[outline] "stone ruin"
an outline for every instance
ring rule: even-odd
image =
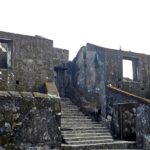
[[[17,149],[27,149],[36,147],[39,148],[44,147],[42,148],[49,149],[58,148],[61,146],[60,125],[60,117],[61,113],[60,102],[60,98],[56,87],[54,82],[55,76],[54,67],[60,64],[66,63],[68,60],[68,50],[61,49],[53,47],[53,41],[39,36],[30,36],[15,34],[4,32],[0,32],[0,99],[0,149],[12,150]]]
[[[134,141],[136,145],[136,148],[150,149],[150,56],[148,55],[120,50],[109,49],[91,44],[82,47],[73,61],[68,61],[68,50],[53,47],[53,41],[39,36],[28,36],[4,32],[0,32],[0,150],[27,150],[34,149],[38,150],[61,149],[61,145],[64,141],[61,135],[61,103],[64,99],[64,97],[69,98],[74,104],[78,106],[83,113],[98,122],[102,122],[109,129],[112,136],[116,140]],[[131,62],[132,73],[132,77],[128,77],[124,76],[124,66],[123,62],[127,60]],[[89,148],[80,148],[83,149],[91,149],[89,145]]]

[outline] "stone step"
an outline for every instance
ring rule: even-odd
[[[61,110],[62,113],[75,113],[80,114],[78,113],[84,114],[78,110],[70,110],[66,109],[68,110]]]
[[[69,102],[62,102],[61,105],[65,106],[69,106],[70,105],[74,107],[74,106],[78,107],[80,106],[73,104],[75,103]]]
[[[61,105],[66,106],[70,105],[73,106],[79,107],[79,106],[74,104],[71,102],[66,102],[68,103],[63,102],[62,104],[61,102]]]
[[[103,126],[104,125],[93,122],[86,123],[84,122],[69,122],[65,121],[67,122],[61,122],[61,125],[78,125],[79,127],[79,123],[81,125],[92,125],[96,126],[103,127]]]
[[[72,104],[74,103],[61,103],[61,107],[62,105],[63,107],[64,108],[69,106],[70,107],[77,107],[79,106]]]
[[[95,136],[110,136],[112,135],[108,132],[104,132],[106,133],[63,133],[62,135],[65,137],[71,137],[69,138],[78,137],[82,137]]]
[[[75,119],[81,119],[81,120],[85,118],[89,119],[88,116],[83,116],[85,115],[81,116],[61,116],[62,119],[68,119],[66,118]]]
[[[85,120],[81,119],[73,119],[71,120],[67,118],[65,119],[64,119],[60,122],[64,123],[68,123],[72,124],[70,123],[75,124],[73,123],[78,124],[76,123],[80,124],[79,123],[83,124],[87,124],[92,122],[91,120],[87,120],[83,119]],[[94,123],[95,122],[93,122],[93,123]]]
[[[113,140],[112,136],[111,135],[107,136],[108,135],[102,136],[95,136],[91,135],[93,136],[85,136],[87,137],[80,136],[82,137],[78,136],[74,137],[63,136],[65,140],[70,141],[79,141],[86,140],[90,140],[93,139],[91,140],[105,139],[109,139]]]
[[[85,116],[79,117],[73,116],[70,118],[71,117],[66,117],[62,116],[62,119],[66,120],[64,119],[68,120],[66,119],[70,119],[74,120],[74,119],[78,120],[89,119],[88,117],[83,117]],[[97,123],[98,124],[97,122],[93,122],[93,123]],[[76,121],[75,120],[75,122],[76,122]]]
[[[80,130],[82,129],[83,130],[87,129],[86,130],[88,129],[89,130],[97,129],[102,130],[107,130],[105,129],[109,130],[105,127],[99,126],[90,126],[92,125],[88,126],[89,125],[85,126],[87,125],[83,126],[84,125],[81,126],[77,125],[79,126],[74,125],[76,126],[67,126],[63,127],[61,126],[63,129],[68,127],[69,129]]]
[[[123,150],[127,149],[131,149],[129,150],[133,149],[135,150],[136,146],[135,142],[125,141],[116,141],[112,142],[98,143],[92,143],[94,144],[89,143],[83,144],[62,144],[62,150],[93,150],[108,149],[119,149],[117,150],[125,149]]]
[[[74,130],[72,129],[77,130],[86,130],[84,129],[93,130],[91,129],[95,130],[93,129],[106,130],[110,131],[105,127],[101,127],[88,125],[84,125],[80,126],[74,125],[75,126],[71,125],[73,126],[61,125],[61,129],[63,130],[67,129],[65,130]]]
[[[68,110],[70,109],[61,109],[61,112],[68,113],[68,112],[71,113],[81,113],[84,114],[82,112],[78,110],[72,109]]]
[[[71,120],[76,119],[82,119],[80,120],[85,119],[91,119],[89,117],[85,116],[73,116],[69,115],[71,116],[66,116],[62,115],[61,117],[63,117],[60,119],[73,119]],[[98,122],[97,121],[97,123],[98,123]]]
[[[62,134],[66,134],[70,133],[71,134],[75,134],[88,133],[98,133],[105,134],[103,133],[110,134],[109,130],[107,129],[77,129],[65,128],[61,128],[61,132]]]
[[[78,112],[83,113],[77,108],[71,108],[73,109],[69,108],[64,108],[66,109],[61,109],[61,112]]]
[[[70,118],[66,119],[62,119],[62,121],[66,121],[64,120],[71,121],[78,121],[80,119],[76,118],[71,119],[73,118]],[[92,122],[93,121],[89,118],[84,118],[81,120],[79,121],[85,121],[83,120],[87,121],[85,120],[90,121]]]
[[[69,112],[67,111],[75,112],[79,112],[81,111],[77,108],[71,108],[73,109],[69,108],[65,108],[61,109],[61,112],[66,112],[64,111]]]
[[[89,123],[92,122],[89,118],[85,118],[81,120],[82,119],[73,118],[75,119],[66,118],[68,119],[64,118],[66,119],[61,119],[61,122],[65,122],[63,123],[68,122],[72,122],[77,123],[75,122],[81,123],[85,123],[85,125],[88,121]]]
[[[86,123],[80,123],[80,128],[81,127],[87,126],[90,127],[90,126],[93,127],[105,128],[107,128],[101,125],[89,122],[89,123],[84,124]],[[77,126],[78,128],[79,124],[79,123],[71,123],[65,122],[67,123],[62,122],[61,125],[61,127],[65,126],[72,127]]]
[[[75,120],[75,116],[77,118],[78,117],[82,117],[90,119],[92,122],[91,118],[88,118],[90,117],[83,115],[85,114],[80,113],[76,114],[76,113],[71,114],[73,113],[61,113],[61,116],[67,118],[68,116],[71,120],[72,118],[69,117],[74,117]]]
[[[88,116],[84,116],[82,115],[78,116],[74,115],[75,116],[70,115],[66,116],[62,115],[61,118],[62,119],[81,119],[81,120],[85,118],[89,119],[89,117]]]
[[[73,112],[70,113],[61,111],[61,113],[65,115],[66,116],[72,116],[70,115],[77,116],[88,116],[82,113],[83,112],[79,112],[77,113],[78,112],[73,113]]]
[[[64,115],[70,114],[78,116],[79,115],[83,115],[83,113],[78,111],[62,111],[60,112]]]
[[[65,108],[67,109],[61,109],[61,112],[80,112],[80,110],[75,108],[76,109],[71,109]],[[81,113],[82,113],[82,112],[81,111]]]
[[[111,142],[114,140],[112,139],[94,139],[90,138],[92,139],[89,139],[85,140],[87,139],[78,141],[70,140],[66,142],[69,144],[87,144],[91,143],[89,144],[96,143],[100,143]]]
[[[80,108],[70,107],[65,107],[61,108],[61,110],[80,110]]]
[[[67,120],[62,120],[61,123],[64,124],[75,124],[79,126],[79,124],[83,124],[81,125],[87,124],[91,124],[92,122],[88,120],[74,120],[76,121],[71,120],[73,121],[69,120],[65,119]],[[101,126],[102,125],[98,124],[97,125]],[[93,122],[93,124],[96,124],[96,123]]]
[[[76,114],[68,113],[64,114],[66,113],[61,113],[63,117],[82,117],[80,116],[84,117],[83,116],[87,117],[89,116],[82,114],[84,113]]]
[[[73,119],[75,119],[79,121],[84,119],[90,119],[87,117],[83,117],[85,116],[80,117],[76,117],[72,116],[72,118],[68,117],[61,116],[63,117],[61,118],[65,120],[66,118],[66,120],[69,119],[75,120]],[[94,122],[92,123],[99,124],[98,122]],[[77,121],[73,121],[71,122],[75,122]],[[82,122],[83,121],[81,121],[81,122]],[[92,121],[91,120],[91,122],[92,122]]]
[[[62,108],[81,108],[79,106],[72,104],[61,104]]]
[[[74,104],[72,101],[68,100],[66,101],[61,101],[61,104],[71,103]]]
[[[61,102],[61,104],[66,104],[64,105],[70,104],[75,105],[73,106],[77,106],[72,103],[74,102],[68,101],[64,101],[66,102]]]
[[[72,107],[62,107],[61,111],[67,110],[65,111],[72,110],[72,111],[75,110],[80,111],[80,108]]]
[[[85,121],[81,120],[77,120],[73,121],[74,120],[70,121],[72,120],[62,120],[61,123],[64,124],[77,124],[77,125],[81,124],[85,125],[83,124],[91,124],[92,122],[88,120],[83,120]],[[94,124],[94,123],[93,122],[93,124]],[[98,125],[98,124],[97,123],[97,125]],[[101,126],[101,125],[100,124],[100,126]]]

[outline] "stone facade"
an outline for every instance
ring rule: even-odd
[[[53,62],[54,66],[57,66],[67,62],[68,60],[68,51],[64,49],[56,48],[54,48]]]
[[[44,149],[48,150],[55,149],[60,149],[61,145],[61,136],[60,132],[61,120],[61,116],[60,97],[54,82],[55,78],[55,74],[54,69],[57,65],[68,62],[68,50],[60,49],[53,47],[53,41],[39,36],[29,36],[10,33],[4,32],[0,32],[0,99],[0,149],[8,150],[17,149],[27,150],[28,149]],[[44,92],[46,94],[40,94]]]
[[[150,105],[140,104],[138,108],[137,109],[137,119],[136,123],[137,137],[137,142],[140,148],[141,147],[143,146],[145,149],[149,149],[150,147],[150,136],[149,138],[150,132]]]
[[[81,48],[76,57],[73,61],[72,63],[70,75],[73,83],[71,83],[78,93],[79,93],[84,96],[86,101],[92,105],[91,101],[92,103],[94,100],[97,106],[95,106],[97,110],[101,109],[101,112],[104,117],[106,117],[106,90],[105,86],[110,84],[113,86],[123,90],[128,91],[132,93],[146,98],[150,98],[149,96],[150,88],[150,78],[149,80],[150,73],[149,75],[150,69],[150,56],[148,55],[140,54],[132,52],[128,52],[120,50],[116,50],[105,48],[90,44],[85,45],[87,46]],[[123,76],[123,62],[124,58],[126,60],[131,60],[133,65],[133,80],[124,79]],[[85,100],[80,100],[79,99],[79,103],[80,103]]]
[[[4,92],[0,92],[0,146],[7,150],[17,149],[21,149],[26,150],[35,147],[47,147],[47,149],[59,148],[61,146],[60,125],[60,120],[57,120],[57,114],[60,114],[61,109],[60,106],[60,99],[51,97],[46,94],[37,93],[37,92],[32,93],[28,92],[6,92],[2,91]]]
[[[5,68],[0,68],[0,85],[1,83],[0,89],[3,90],[25,91],[39,91],[43,92],[43,86],[45,82],[54,80],[54,69],[55,65],[57,65],[63,62],[67,62],[68,60],[68,51],[63,49],[54,48],[53,45],[53,41],[39,36],[29,36],[10,33],[2,32],[0,32],[0,44],[1,42],[4,46],[4,43],[8,45],[9,49],[7,52],[7,67]]]

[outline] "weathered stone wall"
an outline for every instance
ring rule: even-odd
[[[137,119],[136,124],[137,122],[136,126],[137,136],[137,144],[140,146],[138,147],[142,147],[142,145],[145,149],[149,149],[150,147],[150,136],[149,138],[150,132],[150,105],[140,104],[138,108],[137,109]]]
[[[87,105],[85,109],[89,110],[90,112],[95,111],[97,112],[100,108],[101,103],[104,102],[101,100],[105,99],[105,88],[104,71],[105,73],[104,64],[104,51],[99,51],[99,49],[89,45],[86,47],[82,47],[78,53],[76,57],[73,61],[72,68],[73,69],[72,74],[72,80],[74,88],[78,94],[79,95],[81,95],[78,97],[83,97],[82,100],[78,100],[81,102],[77,102],[83,105],[82,107],[85,107],[83,106]],[[93,105],[93,109],[92,107]]]
[[[111,84],[114,86],[126,91],[128,91],[137,95],[144,97],[149,98],[148,94],[150,89],[150,81],[149,77],[150,65],[150,56],[148,55],[141,54],[130,52],[123,51],[119,50],[115,50],[103,48],[99,48],[105,50],[105,76],[106,84]],[[123,66],[122,61],[123,59],[127,59],[132,60],[136,62],[137,75],[137,79],[132,81],[133,80],[128,81],[124,81],[123,78]]]
[[[3,32],[0,32],[0,39],[3,39],[4,42],[6,39],[12,42],[12,46],[11,53],[12,63],[10,68],[6,69],[0,69],[2,78],[0,81],[1,86],[0,87],[1,90],[7,90],[28,91],[42,91],[44,83],[48,81],[53,81],[54,79],[54,66],[63,61],[64,62],[68,61],[68,51],[63,50],[59,49],[59,50],[53,48],[53,42],[54,41],[37,36],[35,36],[35,37],[22,35]],[[55,61],[57,58],[57,62]]]
[[[68,52],[69,54],[68,50],[58,48],[54,48],[53,62],[54,66],[57,66],[67,62],[68,60]]]
[[[6,150],[20,149],[25,150],[35,148],[41,148],[49,150],[54,148],[58,148],[61,146],[60,125],[60,118],[58,119],[56,114],[60,114],[61,110],[60,105],[60,100],[61,99],[48,96],[49,95],[33,92],[35,93],[25,92],[20,92],[22,93],[16,92],[6,92],[2,91],[4,92],[0,92],[0,148],[3,148],[2,147]]]
[[[126,91],[136,94],[140,96],[149,98],[150,82],[149,75],[150,77],[150,56],[148,55],[141,54],[119,50],[116,50],[105,48],[90,44],[85,45],[87,46],[81,48],[76,57],[73,61],[72,64],[72,70],[73,68],[72,75],[72,80],[74,88],[75,88],[84,95],[85,99],[89,102],[93,102],[98,106],[94,106],[99,108],[101,104],[101,112],[104,117],[106,117],[106,97],[105,86],[109,84]],[[124,81],[123,76],[123,65],[122,63],[123,59],[128,59],[133,61],[135,65],[134,64],[134,69],[136,73],[134,76],[135,80]]]

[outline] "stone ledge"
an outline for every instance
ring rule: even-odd
[[[11,95],[6,91],[0,91],[0,96],[6,97],[10,97]]]
[[[23,92],[13,91],[0,91],[0,97],[11,97],[26,98],[36,98],[34,99],[39,98],[41,98],[48,99],[48,95],[46,94],[41,93],[37,92],[33,92],[32,94],[32,92],[28,92],[22,91]]]
[[[54,82],[47,82],[45,83],[46,89],[46,91],[50,97],[54,97],[59,98],[59,94],[55,84]]]

